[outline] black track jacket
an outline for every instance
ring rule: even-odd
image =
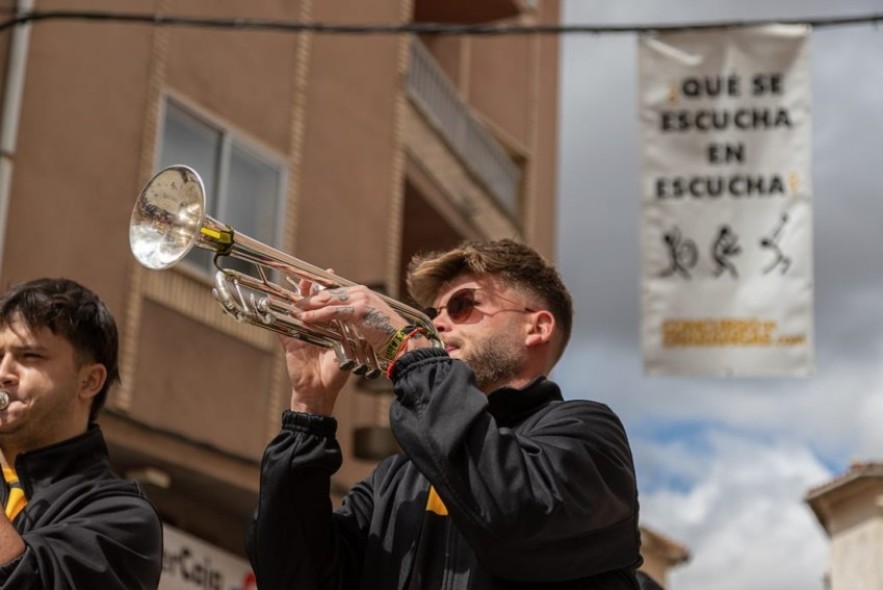
[[[12,523],[25,540],[26,550],[22,557],[0,567],[0,590],[153,590],[158,587],[162,566],[162,529],[159,517],[136,483],[120,479],[110,472],[106,445],[99,427],[93,424],[86,433],[63,442],[18,455],[15,467],[29,502]],[[0,477],[0,506],[4,506],[10,490]]]
[[[397,399],[390,412],[392,428],[404,452],[383,461],[367,479],[352,488],[339,511],[333,512],[329,496],[330,478],[341,466],[341,450],[335,438],[336,421],[330,417],[284,412],[282,431],[268,446],[263,459],[259,502],[246,543],[260,590],[455,590],[530,589],[638,590],[634,569],[640,565],[637,488],[630,449],[621,421],[605,405],[587,401],[563,401],[558,386],[542,377],[521,390],[503,388],[487,396],[475,387],[471,370],[439,349],[420,349],[402,356],[392,376]],[[448,513],[440,517],[426,508],[431,484]]]

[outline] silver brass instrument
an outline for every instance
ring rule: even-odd
[[[334,349],[340,368],[372,379],[382,373],[382,362],[353,325],[338,321],[322,326],[304,324],[291,314],[301,296],[297,284],[304,279],[321,288],[332,288],[357,284],[266,245],[206,215],[204,185],[198,174],[188,166],[176,165],[162,170],[147,182],[136,201],[130,220],[129,233],[132,253],[143,266],[152,269],[166,269],[181,261],[194,246],[214,252],[214,264],[218,268],[212,293],[224,311],[236,319],[319,346]],[[394,310],[411,324],[423,328],[436,345],[441,340],[430,319],[425,314],[390,297],[378,294]],[[221,259],[229,256],[253,264],[258,278],[220,265]],[[270,278],[274,270],[285,280],[286,286],[275,283]]]

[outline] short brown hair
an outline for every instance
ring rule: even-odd
[[[473,274],[477,276],[493,275],[500,278],[509,287],[521,290],[536,297],[545,304],[554,317],[560,332],[560,346],[555,359],[560,357],[571,335],[573,310],[571,296],[555,267],[531,247],[510,239],[493,241],[467,241],[452,250],[417,255],[409,262],[407,281],[409,295],[422,307],[430,307],[444,285],[462,274]]]
[[[107,371],[107,377],[101,391],[93,398],[89,418],[90,423],[95,421],[106,400],[110,387],[120,379],[118,365],[118,334],[116,324],[110,311],[95,293],[73,280],[62,278],[43,278],[17,284],[0,296],[0,327],[7,327],[19,319],[32,330],[44,328],[65,339],[71,344],[80,362],[95,362],[103,365]]]

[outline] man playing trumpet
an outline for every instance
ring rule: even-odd
[[[295,316],[306,324],[325,324],[336,319],[353,325],[373,348],[395,388],[389,421],[403,452],[384,460],[367,479],[354,486],[338,511],[333,511],[329,495],[330,479],[342,462],[332,411],[349,373],[339,370],[333,351],[282,337],[291,387],[290,409],[283,414],[281,433],[268,445],[263,459],[259,502],[246,544],[260,590],[393,590],[576,589],[637,590],[635,570],[640,564],[637,489],[631,453],[622,423],[606,405],[588,401],[564,401],[557,385],[546,378],[562,354],[571,333],[572,301],[556,270],[531,248],[510,240],[467,243],[451,251],[414,259],[409,267],[408,286],[414,299],[426,307],[444,347],[433,346],[433,334],[409,325],[375,293],[360,285],[318,291],[299,300]]]

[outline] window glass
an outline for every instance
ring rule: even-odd
[[[272,244],[276,242],[276,229],[278,217],[277,206],[280,189],[280,173],[278,169],[263,162],[247,151],[234,145],[231,151],[227,193],[222,214],[226,218],[235,219],[238,230],[265,243]]]
[[[178,164],[189,166],[198,173],[206,189],[206,214],[242,233],[273,247],[277,246],[277,231],[282,193],[282,172],[280,167],[241,146],[233,135],[220,128],[211,125],[172,102],[167,100],[157,169]],[[186,263],[203,270],[209,274],[214,274],[213,253],[194,247],[185,259]],[[253,264],[227,258],[222,265],[256,276]]]
[[[172,165],[182,164],[193,168],[200,176],[205,186],[208,201],[212,205],[207,209],[211,213],[215,211],[216,185],[222,140],[222,134],[217,130],[205,124],[168,101],[167,103],[160,154],[159,170]]]

